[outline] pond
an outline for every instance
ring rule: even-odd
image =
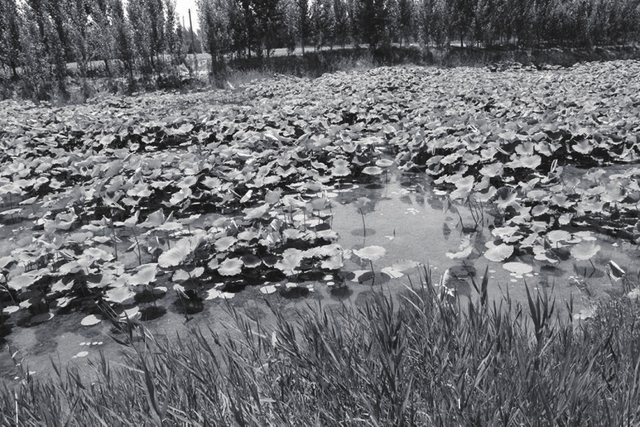
[[[361,304],[373,288],[395,293],[410,282],[417,284],[427,268],[433,282],[464,298],[475,297],[472,281],[481,282],[486,270],[492,298],[508,293],[517,301],[525,301],[526,288],[544,290],[565,301],[574,296],[576,318],[589,318],[594,302],[612,295],[637,296],[637,244],[640,236],[640,148],[639,61],[579,64],[569,69],[549,70],[515,67],[498,72],[480,68],[386,67],[325,75],[314,80],[283,77],[252,82],[234,91],[152,94],[129,97],[101,97],[84,105],[55,107],[11,101],[0,103],[0,274],[0,334],[4,339],[2,369],[12,379],[11,354],[44,372],[50,355],[82,365],[101,348],[114,360],[119,349],[109,337],[113,325],[133,318],[160,336],[197,325],[226,325],[224,306],[248,308],[248,314],[270,319],[264,300],[289,310],[317,300],[324,304]]]
[[[174,275],[158,272],[155,288],[161,290],[157,297],[127,305],[127,313],[140,321],[140,313],[154,307],[160,307],[156,316],[140,322],[157,336],[174,336],[193,327],[210,326],[217,330],[226,330],[234,322],[225,307],[228,302],[267,323],[272,320],[264,300],[288,310],[304,308],[309,302],[321,301],[323,305],[361,303],[372,290],[380,288],[395,294],[411,284],[418,284],[428,269],[432,281],[463,297],[477,298],[471,280],[479,284],[485,272],[489,275],[489,296],[497,301],[508,291],[513,300],[526,303],[526,286],[534,290],[545,290],[562,302],[573,298],[576,318],[589,318],[594,303],[609,293],[621,293],[627,271],[632,271],[637,251],[636,244],[600,233],[586,226],[579,228],[564,227],[545,236],[554,260],[525,252],[506,256],[504,261],[495,259],[490,250],[497,236],[508,242],[507,231],[496,227],[496,213],[490,203],[452,200],[448,194],[434,188],[432,180],[424,174],[403,172],[393,169],[384,174],[355,182],[345,182],[323,187],[321,192],[307,194],[310,200],[325,199],[322,210],[299,219],[300,211],[291,218],[303,221],[309,229],[325,223],[336,236],[342,262],[342,268],[303,268],[300,262],[291,268],[293,274],[283,276],[264,274],[259,277],[236,278],[225,284],[203,287],[202,282],[195,287],[202,297],[189,307],[185,305],[190,280],[177,281]],[[69,362],[85,369],[101,350],[109,359],[119,360],[121,348],[111,337],[116,331],[101,313],[89,315],[74,310],[36,321],[18,320],[5,339],[1,369],[5,378],[19,379],[11,355],[33,373],[51,373],[50,360],[62,364]],[[9,253],[29,234],[33,225],[27,220],[7,227],[16,235],[2,251]],[[191,224],[194,230],[222,220],[224,215],[203,215]],[[134,252],[120,255],[126,265],[136,266],[138,261]],[[582,255],[571,249],[585,243],[595,253]]]

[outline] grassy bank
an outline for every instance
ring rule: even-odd
[[[287,74],[308,77],[317,77],[327,72],[344,71],[354,68],[397,65],[403,64],[430,65],[444,67],[467,66],[495,66],[514,63],[542,68],[549,66],[569,67],[581,62],[602,61],[624,59],[640,59],[640,49],[636,46],[611,46],[587,48],[541,48],[533,49],[499,48],[419,47],[414,45],[402,47],[397,46],[371,51],[365,48],[333,49],[288,56],[279,55],[263,60],[256,59],[250,60],[245,59],[230,61],[228,65],[230,75],[240,72],[259,71]]]
[[[579,324],[572,321],[571,306],[560,309],[544,294],[531,293],[527,308],[511,302],[507,294],[499,305],[487,303],[486,278],[475,301],[444,298],[427,278],[395,299],[378,292],[366,304],[329,310],[318,307],[292,316],[275,310],[277,321],[272,330],[234,311],[236,330],[223,335],[200,330],[168,341],[157,341],[138,332],[118,336],[131,355],[124,364],[103,359],[95,362],[97,377],[89,381],[72,370],[60,371],[57,378],[42,380],[27,376],[18,384],[4,384],[0,390],[1,425],[67,425],[71,426],[162,425],[220,426],[225,425],[577,425],[636,425],[639,415],[640,337],[636,327],[640,304],[625,297],[602,304],[593,319]]]

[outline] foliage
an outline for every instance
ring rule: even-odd
[[[311,2],[305,0],[198,0],[200,34],[211,57],[211,74],[218,87],[228,80],[227,63],[231,54],[237,58],[257,58],[258,66],[269,65],[273,49],[284,48],[291,54],[297,42],[304,55],[307,44],[317,47],[366,43],[372,51],[383,49],[388,52],[392,45],[419,42],[426,51],[433,46],[448,48],[453,45],[485,47],[502,46],[527,48],[562,47],[590,47],[633,43],[639,39],[640,11],[637,0],[610,1],[592,0],[573,2],[554,0],[531,2],[520,0],[325,0]],[[123,0],[30,0],[26,1],[2,0],[0,4],[0,78],[5,96],[10,96],[15,89],[24,97],[36,99],[67,99],[71,97],[69,69],[75,69],[81,80],[82,100],[93,94],[86,79],[98,74],[114,79],[125,78],[128,91],[135,91],[141,86],[154,88],[180,85],[192,79],[197,64],[188,64],[185,52],[200,46],[192,46],[190,34],[176,18],[174,0],[144,0],[126,3],[126,14]],[[110,81],[114,89],[120,83]]]
[[[53,420],[72,426],[90,425],[99,419],[107,425],[161,425],[210,423],[217,425],[338,425],[359,422],[380,425],[489,425],[493,424],[580,425],[630,425],[638,422],[640,398],[637,385],[639,334],[634,326],[640,307],[637,301],[617,299],[600,306],[592,320],[575,323],[570,312],[558,313],[546,294],[529,294],[529,308],[513,303],[507,296],[492,305],[486,295],[486,276],[477,299],[449,301],[425,275],[421,284],[394,298],[377,292],[359,307],[320,307],[292,313],[272,308],[273,323],[263,322],[231,308],[235,327],[223,333],[195,329],[188,335],[157,341],[146,332],[125,329],[116,338],[124,346],[126,361],[122,364],[102,357],[92,362],[95,379],[89,380],[72,368],[57,368],[51,378],[35,378],[25,372],[20,382],[0,386],[0,418],[3,424],[23,426],[40,425]]]

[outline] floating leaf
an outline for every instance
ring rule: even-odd
[[[354,249],[353,252],[354,254],[362,259],[367,260],[374,261],[378,260],[384,256],[386,252],[385,248],[378,246],[373,245],[363,248],[359,250]]]
[[[471,254],[473,250],[473,246],[469,236],[464,236],[460,244],[459,251],[454,253],[450,252],[446,252],[446,256],[451,259],[460,259],[467,258]]]
[[[571,255],[578,261],[584,261],[589,260],[602,248],[594,242],[581,242],[571,248]]]
[[[391,267],[392,267],[397,270],[403,272],[414,269],[420,266],[421,264],[419,262],[407,259],[402,259],[396,261],[392,263]]]
[[[451,200],[462,199],[466,199],[472,191],[475,180],[473,176],[470,175],[465,177],[457,179],[455,182],[456,188],[450,195]]]
[[[189,238],[184,238],[175,243],[174,247],[162,253],[158,259],[158,265],[163,268],[167,268],[174,267],[179,265],[190,255],[192,251],[191,242]]]
[[[181,190],[173,194],[169,202],[171,206],[172,205],[176,205],[184,201],[189,198],[192,194],[192,190],[189,188],[182,188]]]
[[[131,291],[128,287],[124,286],[120,286],[122,287],[113,288],[109,290],[105,293],[105,300],[108,301],[121,304],[127,300],[134,297],[135,293]]]
[[[197,178],[194,176],[187,176],[177,183],[176,186],[180,188],[186,188],[191,187],[197,183]]]
[[[392,279],[396,279],[404,276],[404,273],[390,266],[381,269],[381,273],[382,273],[388,276]]]
[[[350,175],[351,172],[349,168],[349,164],[346,160],[342,159],[336,159],[333,163],[334,165],[331,171],[332,175],[335,176],[346,176]]]
[[[98,260],[106,261],[108,262],[114,259],[113,254],[100,248],[92,247],[84,250],[83,254],[93,259]]]
[[[362,171],[362,173],[369,175],[376,176],[382,174],[383,170],[379,167],[377,166],[366,166]]]
[[[328,270],[337,270],[343,267],[343,261],[341,253],[336,255],[330,257],[330,258],[323,260],[321,264],[321,268]]]
[[[119,317],[120,321],[124,322],[132,320],[134,320],[139,317],[140,317],[141,313],[140,312],[140,308],[138,306],[128,309],[126,309],[121,313]]]
[[[141,285],[145,286],[154,281],[157,273],[157,263],[152,263],[148,264],[143,264],[137,268],[137,273],[128,280],[131,285]]]
[[[490,178],[493,177],[497,176],[501,176],[503,172],[503,165],[500,163],[492,163],[484,166],[479,172],[484,176],[486,176]]]
[[[514,247],[510,245],[504,244],[500,244],[498,245],[493,245],[484,253],[484,257],[491,261],[496,262],[501,262],[508,258],[512,255],[514,251]]]
[[[218,269],[218,273],[223,276],[233,276],[239,274],[242,270],[244,264],[242,260],[237,258],[228,258],[219,265]]]
[[[217,251],[220,252],[225,252],[237,242],[237,238],[232,236],[226,236],[216,240],[216,241],[214,245]]]
[[[11,314],[16,312],[20,310],[21,307],[19,306],[8,306],[3,308],[3,313],[7,314]]]
[[[211,289],[207,291],[207,295],[204,300],[223,299],[230,299],[234,297],[235,295],[234,293],[224,292],[220,291],[216,289]]]
[[[500,238],[504,242],[509,243],[521,240],[522,236],[518,236],[514,235],[520,230],[518,226],[506,226],[504,227],[497,227],[492,230],[493,235]]]
[[[159,209],[159,210],[154,212],[150,214],[144,222],[139,225],[146,228],[155,228],[160,226],[164,224],[167,219],[164,214],[163,209]]]
[[[279,201],[282,196],[283,190],[279,188],[278,189],[269,191],[266,195],[265,198],[265,203],[273,204]]]
[[[262,259],[252,254],[249,254],[242,256],[242,260],[245,266],[249,268],[254,268],[258,267],[263,264],[262,263]]]
[[[30,272],[11,278],[9,281],[8,285],[10,289],[17,290],[21,290],[31,285],[37,281],[41,277],[39,274],[35,274]]]
[[[512,188],[508,187],[501,187],[496,194],[497,196],[495,200],[497,207],[501,209],[505,209],[515,203],[517,199],[517,194]]]
[[[503,263],[503,268],[508,271],[515,274],[520,275],[531,273],[533,271],[533,267],[527,264],[519,262],[509,262],[504,264]]]
[[[92,314],[85,317],[81,320],[81,325],[84,326],[92,326],[97,324],[101,322],[101,319],[96,316]]]
[[[240,199],[240,203],[245,203],[249,201],[250,200],[253,193],[253,190],[248,190],[242,198]]]
[[[172,281],[177,282],[182,282],[190,279],[190,277],[191,277],[187,271],[180,269],[175,271],[172,277]]]
[[[586,155],[592,152],[593,148],[593,147],[588,141],[584,140],[582,140],[572,146],[573,150],[579,153]]]
[[[392,160],[388,159],[379,159],[376,161],[376,165],[383,168],[387,168],[393,165],[394,162]]]
[[[275,267],[283,272],[288,275],[294,275],[296,270],[300,265],[303,258],[303,254],[302,251],[292,248],[286,250],[283,254],[283,258],[275,264]]]
[[[134,215],[123,222],[122,224],[124,227],[128,227],[130,228],[135,227],[136,223],[137,224],[139,217],[139,211],[134,214]]]
[[[51,287],[51,293],[62,292],[64,292],[69,290],[73,288],[74,282],[72,279],[66,286],[61,278],[58,282],[54,283]]]
[[[537,168],[541,163],[542,158],[538,155],[533,155],[531,156],[524,156],[520,158],[520,162],[521,166],[526,168],[533,169]]]
[[[267,214],[271,208],[271,207],[268,203],[264,203],[266,204],[253,208],[249,208],[244,210],[245,214],[245,219],[249,220],[262,218],[263,216]]]
[[[554,244],[561,241],[568,241],[572,239],[571,233],[568,232],[563,230],[551,230],[547,235],[547,239],[553,244]]]
[[[274,285],[267,285],[262,287],[261,286],[260,291],[261,293],[266,295],[275,293],[277,291],[277,287]]]

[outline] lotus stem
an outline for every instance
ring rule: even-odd
[[[366,237],[366,230],[365,219],[365,215],[362,209],[359,209],[359,213],[361,214],[362,223],[363,227],[363,237],[367,238]]]
[[[590,275],[589,277],[591,278],[596,271],[597,270],[591,259],[589,259],[590,264],[592,265],[593,271]]]
[[[142,265],[141,254],[140,245],[137,237],[137,233],[135,231],[135,227],[131,227],[132,232],[136,243],[136,250],[139,262],[139,265]]]
[[[374,286],[375,282],[375,273],[372,260],[368,260],[370,261],[371,270],[372,274],[372,281],[371,286]]]

